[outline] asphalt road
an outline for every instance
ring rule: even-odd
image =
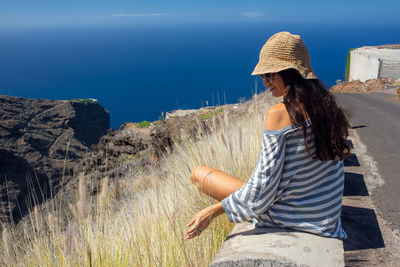
[[[351,125],[356,131],[360,137],[361,141],[366,145],[368,152],[378,164],[378,171],[384,181],[384,185],[373,192],[372,199],[380,215],[396,229],[400,231],[400,101],[393,100],[394,96],[381,93],[374,93],[372,94],[335,94],[339,103],[346,111],[350,120]]]

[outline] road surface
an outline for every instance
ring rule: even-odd
[[[357,94],[334,94],[340,105],[345,109],[348,114],[352,128],[356,130],[361,140],[366,146],[368,152],[377,163],[378,171],[384,182],[383,186],[376,189],[371,197],[378,212],[395,229],[400,230],[400,137],[400,100],[395,100],[394,96],[381,93],[363,94]]]

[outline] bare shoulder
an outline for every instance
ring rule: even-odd
[[[273,106],[268,110],[265,121],[264,125],[264,129],[275,130],[279,130],[291,125],[289,115],[285,106],[282,102]]]

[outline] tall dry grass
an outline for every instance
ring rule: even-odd
[[[185,240],[186,224],[193,215],[203,208],[214,203],[212,199],[198,192],[196,188],[189,180],[190,170],[197,165],[206,165],[214,167],[241,178],[246,179],[250,176],[257,162],[261,146],[261,138],[264,114],[271,104],[257,99],[241,105],[242,116],[229,115],[227,111],[217,117],[212,118],[214,125],[208,133],[204,133],[199,141],[188,141],[183,144],[176,144],[173,151],[167,155],[157,167],[145,172],[131,172],[119,180],[111,180],[106,177],[102,180],[100,191],[95,197],[88,194],[88,189],[91,185],[90,181],[83,176],[79,177],[79,186],[74,198],[69,200],[69,205],[45,205],[35,208],[17,227],[6,225],[3,232],[0,256],[0,264],[14,266],[207,266],[229,232],[232,226],[224,214],[218,218],[198,237],[191,240]]]

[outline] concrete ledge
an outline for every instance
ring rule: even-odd
[[[239,267],[246,266],[267,266],[269,267],[282,266],[344,266],[344,254],[342,241],[338,239],[327,238],[307,233],[278,228],[254,228],[253,223],[242,223],[236,225],[210,264],[210,267],[222,267],[235,266]]]

